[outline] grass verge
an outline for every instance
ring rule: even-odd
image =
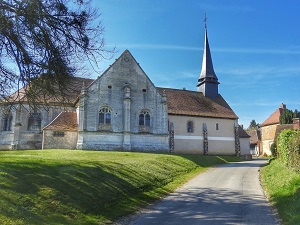
[[[278,211],[279,216],[282,220],[284,225],[293,225],[300,224],[300,176],[299,172],[293,171],[284,166],[278,159],[276,159],[271,161],[270,165],[267,166],[262,169],[261,172],[262,183],[272,203]]]
[[[1,224],[11,225],[60,224],[68,225],[99,224],[108,224],[115,220],[119,217],[128,214],[170,192],[198,173],[211,166],[239,160],[235,157],[226,157],[191,155],[176,155],[143,153],[61,150],[28,150],[24,151],[0,151],[0,218]]]

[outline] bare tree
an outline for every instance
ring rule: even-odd
[[[43,95],[61,95],[65,94],[66,86],[71,78],[75,76],[81,66],[80,62],[89,62],[90,65],[97,66],[97,62],[112,55],[110,50],[104,50],[103,28],[97,10],[93,8],[90,1],[80,0],[0,0],[0,99],[4,99],[14,91],[24,87],[28,100],[34,101],[37,95],[41,96],[41,90]]]

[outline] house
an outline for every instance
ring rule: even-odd
[[[250,136],[243,128],[243,126],[239,126],[239,132],[240,146],[241,156],[245,156],[252,155],[250,149]]]
[[[275,141],[278,135],[282,130],[287,129],[291,129],[293,128],[293,124],[280,124],[280,117],[286,109],[286,105],[282,103],[279,108],[274,111],[260,126],[261,132],[261,133],[262,155],[272,155],[271,150],[271,146]]]
[[[236,155],[240,155],[240,145],[238,121],[237,116],[218,91],[219,81],[214,71],[207,32],[205,27],[205,34],[202,67],[199,78],[194,85],[198,87],[197,91],[173,89],[155,86],[130,52],[126,49],[115,62],[95,80],[80,78],[74,78],[70,84],[70,94],[67,100],[49,98],[46,106],[42,101],[32,108],[27,104],[25,92],[21,90],[11,96],[16,102],[10,105],[2,104],[0,112],[1,121],[0,149],[62,148],[77,149],[112,150],[137,151],[159,151],[181,153]]]
[[[257,156],[262,154],[261,147],[261,134],[260,129],[249,129],[251,130],[246,130],[247,133],[250,137],[250,150],[252,155],[257,155]]]

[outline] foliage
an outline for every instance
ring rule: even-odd
[[[297,109],[295,109],[293,113],[293,118],[300,118],[300,111],[299,113]]]
[[[284,111],[283,109],[283,113],[280,116],[279,121],[280,119],[280,124],[292,124],[293,120],[293,118],[294,112],[293,114],[292,110],[285,109]]]
[[[270,149],[273,157],[274,155],[276,158],[277,154],[277,147],[276,142],[273,142],[271,145]]]
[[[250,130],[253,129],[257,129],[261,126],[260,125],[259,123],[255,123],[257,122],[253,119],[254,120],[251,120],[249,127],[246,129]]]
[[[299,213],[300,209],[300,174],[296,171],[291,170],[284,165],[279,159],[276,159],[271,161],[270,165],[262,168],[261,173],[261,179],[263,186],[268,194],[273,205],[275,206],[284,225],[291,225],[300,224],[300,217]]]
[[[201,171],[210,166],[239,160],[237,157],[225,157],[193,155],[174,155],[143,153],[65,150],[46,150],[22,151],[0,151],[0,218],[1,224],[11,225],[58,224],[73,225],[92,224],[106,224],[125,214],[133,212],[137,208],[150,202],[173,190]]]
[[[300,169],[300,131],[298,130],[283,130],[279,135],[277,139],[277,148],[279,159],[286,165],[290,168]]]
[[[12,94],[7,91],[18,89],[26,85],[31,85],[33,80],[35,89],[42,90],[47,94],[55,95],[58,91],[63,92],[65,86],[68,82],[70,77],[74,76],[86,60],[95,66],[97,61],[107,57],[109,52],[104,49],[103,30],[101,23],[98,19],[99,15],[96,9],[92,8],[90,1],[84,0],[32,0],[28,1],[18,0],[0,0],[0,99]],[[34,99],[34,91],[31,87],[31,99]],[[58,86],[55,90],[52,89]]]

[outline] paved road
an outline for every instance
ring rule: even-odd
[[[264,159],[257,160],[248,161],[237,163],[227,164],[210,169],[194,178],[174,193],[168,196],[140,214],[124,220],[117,224],[144,225],[151,225],[155,224],[166,225],[170,224],[175,225],[241,225],[272,225],[279,224],[271,210],[265,197],[259,181],[259,168],[268,162]]]

